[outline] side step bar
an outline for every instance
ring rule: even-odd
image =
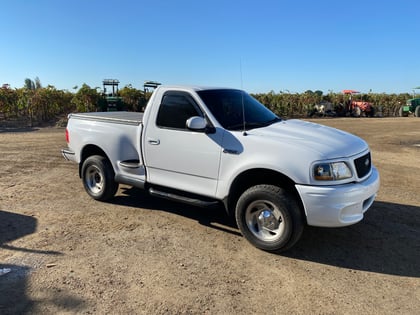
[[[149,187],[149,193],[153,196],[154,196],[166,199],[180,202],[190,204],[195,206],[204,207],[209,207],[218,205],[219,203],[218,201],[208,200],[203,200],[201,199],[188,197],[172,193],[161,191],[151,187],[150,189]]]

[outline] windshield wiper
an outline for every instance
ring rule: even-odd
[[[273,124],[274,123],[281,121],[281,119],[277,117],[269,121],[263,122],[254,122],[246,123],[246,127],[249,127],[250,129],[257,128],[265,127]]]
[[[275,118],[271,120],[266,123],[266,126],[268,126],[277,122],[283,121],[282,120],[282,119],[278,117],[275,117]]]
[[[277,122],[281,121],[282,119],[278,117],[275,118],[269,121],[263,122],[245,122],[245,125],[246,130],[254,129],[255,128],[260,128],[265,127]],[[244,124],[241,123],[241,124],[228,125],[226,129],[231,130],[242,130],[244,126]]]
[[[228,125],[226,128],[226,129],[231,130],[242,130],[244,126],[244,124],[242,123],[238,124]]]

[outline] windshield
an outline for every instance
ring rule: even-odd
[[[226,89],[222,89],[218,90],[206,90],[197,92],[203,101],[218,121],[225,129],[232,130],[241,130],[245,128],[248,130],[253,128],[264,127],[281,120],[277,116],[251,96],[245,92],[240,90]],[[245,113],[245,119],[243,119],[243,113]]]

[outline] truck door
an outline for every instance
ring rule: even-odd
[[[223,136],[223,130],[217,128],[214,133],[199,132],[188,130],[186,126],[187,119],[194,116],[203,116],[203,112],[190,94],[186,92],[174,91],[166,91],[162,97],[162,101],[156,114],[149,117],[153,120],[147,124],[144,137],[145,160],[147,167],[148,182],[155,184],[165,186],[208,196],[214,196],[216,191],[221,151],[221,140]]]

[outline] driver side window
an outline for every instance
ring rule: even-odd
[[[156,125],[161,128],[165,128],[186,130],[186,122],[190,117],[195,116],[202,116],[197,106],[194,101],[189,95],[185,93],[175,92],[167,92],[163,97],[157,116]]]

